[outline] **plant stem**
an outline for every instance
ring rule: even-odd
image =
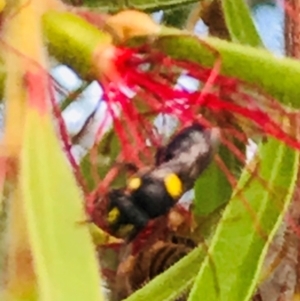
[[[43,16],[44,32],[49,42],[49,51],[63,63],[70,66],[84,78],[88,79],[92,79],[94,75],[92,69],[93,69],[92,62],[93,53],[97,48],[100,43],[111,43],[111,36],[101,32],[96,28],[81,18],[71,13],[50,11]]]
[[[300,62],[287,58],[277,57],[265,50],[232,43],[214,38],[207,38],[202,41],[182,31],[163,26],[161,36],[153,45],[174,58],[183,59],[188,58],[204,66],[212,68],[216,59],[217,52],[221,56],[222,62],[221,74],[230,77],[234,77],[259,86],[265,90],[266,92],[285,104],[290,105],[295,108],[300,108],[300,103],[298,100],[300,81]],[[44,32],[48,39],[51,52],[62,62],[70,66],[84,78],[94,78],[96,73],[93,69],[92,62],[94,53],[99,45],[106,43],[110,43],[110,39],[108,35],[98,30],[90,24],[80,18],[69,13],[59,13],[52,11],[45,14],[43,19],[44,23]]]
[[[293,59],[276,56],[265,50],[232,43],[215,38],[207,38],[202,41],[196,38],[180,35],[180,37],[167,37],[168,33],[175,33],[168,28],[165,32],[166,36],[158,39],[157,44],[158,48],[174,58],[183,59],[187,58],[204,66],[209,67],[213,67],[216,60],[217,53],[221,56],[222,62],[221,74],[226,76],[238,78],[252,84],[259,86],[269,94],[276,98],[281,102],[296,108],[300,108],[300,103],[298,99],[300,80],[300,63]],[[212,49],[216,50],[213,53]]]

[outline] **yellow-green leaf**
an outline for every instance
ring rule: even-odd
[[[264,182],[251,174],[246,168],[242,175],[237,188],[221,219],[213,238],[207,255],[201,267],[190,295],[189,300],[232,301],[245,301],[250,299],[258,282],[259,274],[267,248],[277,229],[290,202],[294,188],[298,170],[299,158],[299,153],[289,148],[283,143],[270,139],[266,144],[262,144],[259,149],[260,165],[260,177],[264,179]],[[246,201],[252,210],[244,205]]]
[[[73,176],[69,165],[61,149],[48,115],[41,116],[34,110],[30,110],[27,114],[21,158],[21,165],[20,180],[22,191],[29,238],[32,250],[41,301],[81,301],[85,300],[92,301],[101,300],[100,278],[98,274],[98,266],[92,241],[87,225],[78,223],[86,219],[83,204],[83,198]]]

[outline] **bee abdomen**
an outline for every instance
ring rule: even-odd
[[[149,278],[152,279],[156,276],[168,269],[168,268],[174,264],[187,254],[190,250],[190,249],[182,245],[178,245],[171,243],[166,243],[153,254],[153,258],[149,267]]]
[[[142,287],[146,283],[158,275],[162,273],[186,255],[193,249],[188,246],[169,242],[163,242],[159,241],[150,248],[150,250],[144,251],[138,254],[135,259],[132,267],[132,271],[129,277],[129,283],[131,287],[132,291],[134,291]]]
[[[193,240],[190,238],[182,236],[174,235],[171,238],[171,242],[175,244],[180,244],[185,246],[191,249],[195,248],[197,245],[194,240]]]

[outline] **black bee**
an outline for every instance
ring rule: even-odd
[[[156,155],[156,166],[145,170],[138,171],[134,177],[130,178],[125,188],[112,190],[108,195],[108,209],[107,220],[108,226],[112,234],[119,237],[125,237],[130,241],[146,226],[149,220],[165,215],[172,208],[185,192],[193,188],[195,181],[208,166],[212,160],[218,145],[218,130],[206,128],[198,123],[185,128],[171,139],[171,141],[164,147],[160,149]]]

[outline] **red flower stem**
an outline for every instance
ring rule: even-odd
[[[108,192],[108,188],[110,185],[118,175],[119,171],[119,166],[115,166],[110,169],[110,170],[106,175],[105,177],[92,192],[88,195],[86,203],[87,212],[90,214],[93,212],[94,206],[95,201],[102,196],[103,196]],[[121,156],[119,156],[116,161],[120,161]]]
[[[67,131],[65,123],[62,117],[61,111],[55,101],[55,99],[51,89],[51,87],[48,88],[52,93],[50,98],[54,114],[58,123],[59,129],[60,134],[61,138],[67,158],[71,165],[74,173],[74,175],[79,186],[80,186],[84,193],[87,193],[87,187],[84,179],[81,173],[78,165],[71,151],[72,144],[70,142],[70,138]]]

